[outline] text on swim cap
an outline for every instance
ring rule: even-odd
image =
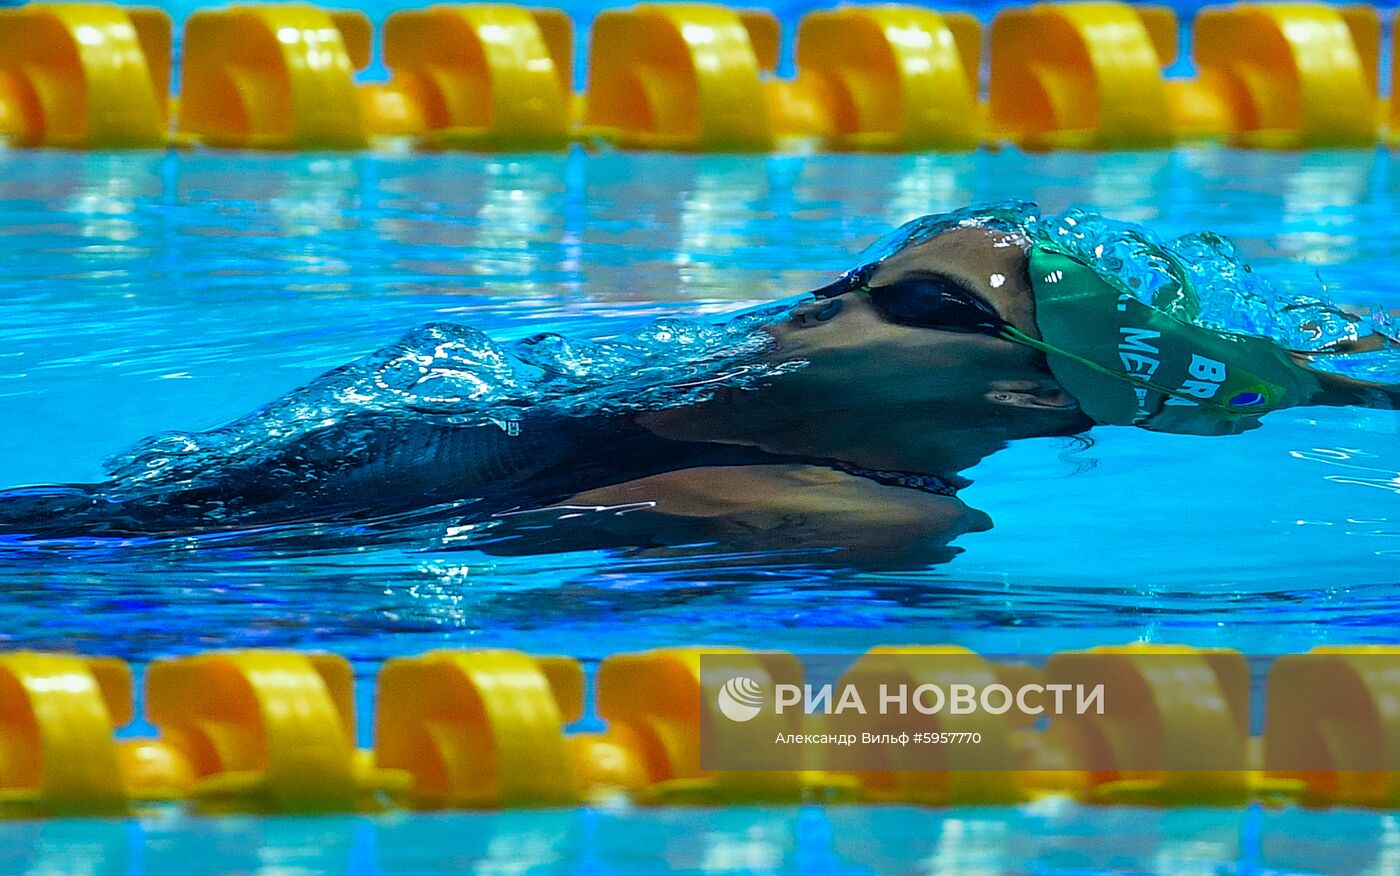
[[[1160,338],[1160,332],[1132,327],[1124,326],[1119,328],[1122,339],[1118,347],[1120,361],[1127,375],[1147,382],[1154,376],[1160,365],[1159,350],[1148,341]],[[1146,417],[1150,413],[1146,408],[1148,393],[1146,387],[1134,387],[1134,391],[1138,418]]]
[[[1151,379],[1160,365],[1158,349],[1147,341],[1161,337],[1159,332],[1131,327],[1120,327],[1120,332],[1123,338],[1118,347],[1120,360],[1126,373],[1130,376],[1138,377],[1142,379]]]
[[[1117,349],[1125,374],[1149,382],[1160,367],[1160,351],[1152,342],[1161,337],[1160,331],[1124,326],[1119,328],[1121,339]],[[1188,368],[1188,377],[1176,391],[1177,395],[1167,399],[1165,404],[1193,406],[1197,404],[1192,398],[1213,399],[1229,376],[1225,363],[1194,353]],[[1146,389],[1136,391],[1140,412],[1145,414]]]
[[[1190,376],[1177,391],[1182,394],[1204,399],[1213,398],[1227,378],[1228,374],[1226,364],[1194,353],[1188,371]],[[1167,405],[1194,405],[1197,403],[1187,398],[1173,397],[1166,400]]]

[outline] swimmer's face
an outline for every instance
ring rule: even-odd
[[[986,325],[1006,323],[1038,338],[1024,242],[1012,235],[980,228],[956,228],[887,257],[866,281],[869,288],[806,304],[772,330],[781,346],[783,358],[804,361],[804,366],[771,386],[768,422],[788,440],[801,423],[811,423],[814,408],[826,407],[821,429],[808,429],[803,452],[849,458],[853,449],[863,448],[862,463],[915,471],[934,459],[968,466],[1010,439],[1075,433],[1091,425],[1051,374],[1041,353],[997,336]]]
[[[868,288],[802,307],[776,333],[790,351],[822,352],[819,360],[852,359],[883,363],[878,383],[901,398],[939,400],[971,413],[987,404],[1062,409],[1077,407],[1050,374],[1042,354],[996,336],[995,325],[1008,324],[1033,337],[1039,337],[1028,270],[1027,241],[1020,236],[984,228],[959,227],[907,247],[882,261],[865,282]],[[853,361],[845,364],[863,372]]]
[[[767,328],[776,341],[775,360],[800,364],[756,392],[717,390],[711,404],[646,418],[647,427],[667,436],[751,444],[779,453],[838,459],[868,468],[946,474],[963,470],[1017,438],[1074,434],[1093,425],[1052,376],[1042,353],[976,328],[978,322],[1006,323],[1038,338],[1024,242],[1013,236],[980,228],[956,228],[886,258],[868,279],[868,288],[802,304],[786,320]],[[930,317],[930,300],[938,317]]]

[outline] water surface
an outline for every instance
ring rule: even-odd
[[[1327,290],[1342,302],[1400,307],[1400,171],[1386,152],[1259,154],[1217,150],[1143,154],[1029,156],[1011,150],[966,156],[691,157],[650,155],[284,157],[206,153],[117,155],[0,151],[0,485],[95,481],[104,460],[154,431],[209,429],[433,319],[467,323],[505,340],[545,330],[592,337],[616,334],[659,316],[714,313],[800,292],[826,281],[876,235],[916,215],[1012,197],[1035,199],[1048,211],[1080,205],[1151,226],[1166,237],[1207,227],[1233,236],[1247,260],[1288,290]],[[173,543],[159,549],[8,556],[0,570],[0,641],[9,647],[77,648],[135,659],[227,646],[327,647],[357,660],[366,675],[384,657],[444,646],[504,646],[585,657],[668,644],[723,643],[833,652],[892,642],[957,642],[986,652],[1031,653],[1138,639],[1281,652],[1330,643],[1390,641],[1400,586],[1400,412],[1305,408],[1272,414],[1257,432],[1211,439],[1096,428],[1089,446],[1059,438],[1023,442],[977,466],[963,500],[994,518],[994,530],[961,538],[962,555],[926,573],[880,574],[755,561],[723,571],[695,562],[641,561],[599,551],[512,559],[408,546],[285,555]]]

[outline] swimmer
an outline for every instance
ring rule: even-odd
[[[959,496],[969,481],[960,474],[1017,439],[1083,434],[1096,426],[1129,426],[1181,434],[1229,435],[1253,428],[1269,412],[1304,404],[1394,404],[1400,348],[1385,322],[1358,318],[1318,300],[1286,307],[1212,234],[1163,243],[1144,230],[1080,212],[1042,219],[1031,205],[1011,203],[915,220],[871,247],[856,267],[817,291],[714,323],[663,322],[623,339],[593,342],[543,335],[505,346],[461,326],[427,325],[390,348],[331,372],[247,417],[212,432],[157,435],[112,463],[110,481],[96,485],[20,488],[0,493],[0,538],[21,544],[70,539],[158,539],[284,528],[311,540],[430,526],[467,534],[467,546],[501,555],[605,547],[659,556],[753,552],[871,567],[911,568],[946,560],[957,537],[992,525]]]

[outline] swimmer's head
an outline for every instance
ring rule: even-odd
[[[1094,425],[1049,369],[1044,352],[1001,338],[999,329],[1012,325],[1036,334],[1032,293],[1026,268],[1027,240],[1013,227],[949,223],[935,233],[910,240],[847,275],[792,311],[788,319],[772,329],[785,359],[803,362],[803,367],[773,384],[778,418],[788,413],[810,424],[814,405],[833,405],[820,430],[811,430],[809,454],[833,455],[854,447],[885,456],[879,463],[862,460],[866,466],[915,469],[923,459],[960,470],[1015,439],[1079,434]]]
[[[1191,271],[1176,253],[1141,229],[1079,213],[1041,220],[1032,205],[1006,204],[914,220],[876,243],[864,253],[859,266],[813,294],[831,312],[848,302],[863,301],[891,325],[911,330],[977,334],[1039,353],[1048,377],[1094,422],[1193,434],[1229,434],[1253,427],[1264,413],[1307,402],[1318,390],[1317,379],[1270,339],[1204,325]]]

